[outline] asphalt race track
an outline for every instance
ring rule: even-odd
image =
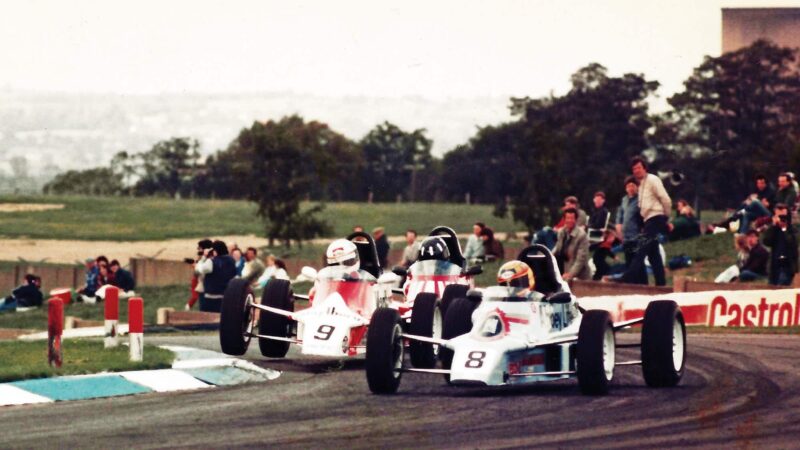
[[[606,448],[633,447],[680,448],[694,446],[725,448],[800,448],[800,336],[754,335],[690,335],[688,371],[679,388],[651,389],[644,386],[639,367],[617,367],[612,394],[601,397],[582,397],[574,380],[516,388],[449,388],[438,375],[405,374],[397,396],[377,396],[369,394],[361,360],[340,362],[300,358],[291,352],[289,360],[264,360],[257,352],[257,345],[252,345],[248,357],[261,365],[284,371],[277,381],[195,392],[158,394],[0,409],[0,447],[49,448],[245,447],[350,448],[425,447],[496,448],[531,447]],[[193,336],[158,340],[219,350],[215,336]],[[619,350],[618,360],[637,359],[636,350]],[[621,335],[620,342],[633,341],[638,335]]]

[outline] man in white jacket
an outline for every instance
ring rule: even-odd
[[[644,222],[643,231],[644,239],[636,258],[648,258],[654,275],[656,286],[662,286],[666,285],[664,265],[659,249],[658,234],[666,235],[669,231],[669,216],[672,206],[671,200],[660,178],[653,174],[648,174],[646,162],[640,157],[633,157],[630,166],[633,177],[639,182],[638,198],[640,213]]]

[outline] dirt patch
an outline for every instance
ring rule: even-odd
[[[174,239],[162,241],[141,241],[131,242],[25,239],[4,239],[3,244],[0,248],[0,260],[12,261],[22,258],[29,262],[36,262],[61,263],[65,264],[82,263],[86,258],[104,255],[111,259],[117,259],[126,265],[131,257],[156,257],[160,259],[177,260],[194,256],[198,239]],[[227,243],[237,243],[242,249],[249,246],[262,247],[268,244],[268,240],[251,235],[239,235],[237,236],[220,236],[214,238],[223,240]]]
[[[66,206],[64,204],[26,203],[0,203],[0,213],[29,212],[33,212],[62,209]]]
[[[5,340],[16,339],[17,337],[35,332],[37,330],[21,329],[0,329],[0,340]]]

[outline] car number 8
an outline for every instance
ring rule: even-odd
[[[487,353],[483,351],[473,351],[468,354],[468,358],[465,364],[465,367],[470,368],[481,368],[483,365],[483,361]]]
[[[314,338],[318,340],[327,341],[331,336],[336,327],[328,325],[321,325],[318,329],[314,337]]]

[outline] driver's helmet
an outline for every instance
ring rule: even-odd
[[[349,240],[345,239],[339,239],[332,242],[328,247],[326,251],[326,257],[328,266],[342,266],[348,270],[359,270],[359,257],[357,248],[355,244]]]
[[[420,247],[419,258],[420,261],[429,260],[440,260],[445,261],[449,260],[450,254],[446,243],[441,237],[429,236],[423,240]]]
[[[508,287],[511,295],[516,296],[527,296],[535,287],[535,278],[532,270],[526,263],[516,260],[512,260],[502,265],[498,272],[497,280],[499,285]]]

